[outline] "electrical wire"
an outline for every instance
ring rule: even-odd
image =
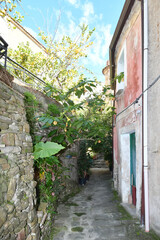
[[[138,103],[139,99],[143,96],[143,94],[147,91],[153,86],[154,86],[155,82],[156,84],[157,82],[160,78],[160,74],[145,90],[129,105],[125,108],[119,113],[116,115],[116,118],[124,112],[134,104]]]

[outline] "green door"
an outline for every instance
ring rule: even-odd
[[[136,148],[135,133],[131,133],[133,134],[130,134],[130,179],[131,187],[132,201],[135,206],[136,204]]]

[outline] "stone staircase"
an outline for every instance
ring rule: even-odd
[[[92,168],[108,168],[106,164],[106,161],[105,161],[103,156],[98,156],[97,158],[93,160]]]

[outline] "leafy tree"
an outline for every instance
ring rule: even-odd
[[[9,57],[10,57],[22,66],[37,76],[41,78],[43,78],[43,69],[46,62],[46,58],[45,53],[41,52],[35,53],[33,51],[30,47],[29,42],[25,43],[20,43],[17,48],[16,50],[9,48],[8,53]],[[12,68],[11,71],[14,75],[28,83],[33,83],[33,79],[28,75],[24,72],[17,69]]]
[[[48,73],[48,76],[46,76],[46,80],[49,78],[52,84],[56,84],[56,86],[60,89],[64,91],[70,87],[77,83],[77,81],[82,80],[84,77],[84,68],[80,63],[80,59],[87,57],[87,52],[88,48],[94,43],[91,41],[91,37],[95,29],[89,30],[88,26],[84,25],[83,24],[80,28],[79,35],[75,37],[76,38],[72,40],[69,36],[63,36],[63,38],[59,41],[54,41],[51,35],[47,35],[42,31],[40,31],[39,35],[40,35],[46,46],[47,58],[46,66],[45,66]]]
[[[42,124],[42,128],[47,128],[49,133],[50,142],[43,143],[43,135],[40,143],[39,141],[35,146],[35,163],[40,172],[42,179],[40,186],[43,193],[45,192],[45,200],[51,202],[51,198],[57,200],[58,190],[62,184],[62,181],[58,179],[64,170],[59,161],[57,155],[53,150],[57,143],[60,149],[67,148],[74,142],[83,139],[86,141],[90,140],[90,142],[95,149],[104,150],[107,140],[111,135],[111,122],[112,108],[110,107],[106,108],[106,97],[109,97],[107,92],[108,88],[106,86],[100,93],[96,94],[94,89],[96,88],[97,84],[96,80],[86,79],[84,72],[84,67],[80,64],[82,58],[87,57],[87,50],[92,44],[91,39],[94,29],[90,31],[87,26],[83,25],[80,29],[80,34],[76,39],[72,40],[70,37],[64,36],[61,41],[57,42],[53,41],[52,37],[44,34],[44,32],[40,31],[40,35],[46,46],[46,52],[42,53],[33,53],[28,43],[26,44],[20,44],[16,51],[11,50],[9,51],[10,57],[15,60],[30,71],[39,76],[46,82],[46,86],[43,90],[46,95],[55,99],[62,104],[60,108],[52,104],[48,106],[48,111],[43,115],[36,117]],[[22,78],[22,74],[17,68],[14,72],[18,77]],[[33,83],[33,81],[30,77],[26,77],[26,82]],[[111,148],[110,141],[107,145]],[[57,189],[56,194],[53,189]],[[54,178],[52,175],[54,172]]]
[[[40,35],[46,47],[46,52],[34,53],[32,49],[30,48],[29,43],[22,43],[18,46],[17,51],[9,49],[9,56],[23,66],[33,73],[40,77],[46,82],[50,83],[52,85],[60,91],[66,91],[70,88],[77,84],[77,82],[83,80],[84,76],[84,67],[80,64],[81,58],[87,57],[87,53],[88,49],[93,43],[91,41],[91,37],[95,29],[89,31],[88,26],[84,25],[80,27],[79,35],[73,40],[69,37],[65,36],[59,41],[53,41],[52,37],[44,34],[41,30],[39,34]],[[22,77],[22,73],[16,70],[14,73],[21,78]],[[25,82],[32,82],[33,80],[29,78],[26,78]]]
[[[21,0],[0,0],[0,16],[3,17],[8,16],[7,19],[9,21],[10,21],[9,16],[9,14],[13,14],[13,16],[14,20],[15,20],[20,23],[23,19],[24,18],[16,9],[18,4],[19,6],[21,2]]]

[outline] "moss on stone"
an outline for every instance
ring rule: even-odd
[[[76,203],[72,202],[68,202],[64,204],[67,206],[80,206]]]
[[[117,208],[118,206],[118,210],[122,215],[121,220],[132,220],[133,218],[132,217],[125,209],[122,205],[118,204]]]
[[[83,227],[75,227],[71,229],[73,232],[83,232]]]
[[[87,199],[87,201],[91,201],[92,200],[92,196],[88,196]]]
[[[84,215],[85,215],[87,214],[83,212],[81,213],[73,213],[77,216],[80,217]]]
[[[50,238],[49,239],[53,239],[53,237],[57,235],[59,233],[63,231],[67,231],[68,230],[66,226],[62,226],[64,227],[52,227],[52,230],[50,234]],[[47,238],[43,239],[46,240],[49,238]]]

